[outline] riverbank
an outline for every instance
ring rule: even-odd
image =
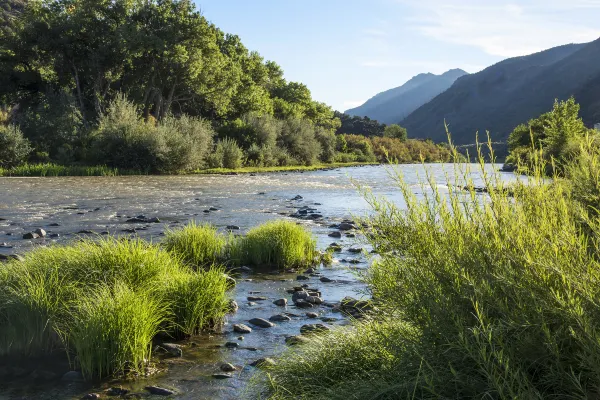
[[[144,175],[152,175],[146,171],[117,169],[104,166],[66,166],[54,164],[26,164],[10,169],[0,168],[0,177],[48,177],[71,176],[121,176]],[[188,175],[192,174],[211,175],[226,175],[260,173],[285,172],[300,172],[324,170],[347,167],[357,167],[371,165],[381,165],[378,163],[351,162],[347,163],[318,164],[309,166],[285,166],[263,167],[245,167],[234,169],[221,168],[203,169],[187,173],[175,174],[176,175]]]

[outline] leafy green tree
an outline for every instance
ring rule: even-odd
[[[9,126],[0,125],[0,167],[7,168],[15,167],[24,162],[31,151],[31,148],[28,140],[24,138],[22,133],[18,127],[14,125],[7,125]]]
[[[386,137],[395,138],[404,141],[407,139],[407,130],[399,125],[395,124],[387,125],[384,129],[383,136]]]

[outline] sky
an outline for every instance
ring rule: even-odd
[[[258,51],[266,60],[276,61],[283,69],[287,80],[302,82],[308,86],[315,100],[324,102],[341,111],[360,105],[379,92],[401,85],[415,75],[427,72],[439,74],[454,68],[461,68],[470,73],[477,72],[506,58],[529,54],[563,44],[588,42],[600,38],[600,0],[527,0],[523,1],[459,0],[195,0],[198,8],[207,19],[226,32],[239,35],[247,49]]]

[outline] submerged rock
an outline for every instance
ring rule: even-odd
[[[176,392],[175,391],[170,389],[157,386],[147,386],[146,385],[145,390],[154,395],[165,396],[170,396],[175,394]]]
[[[30,240],[32,239],[36,239],[40,237],[37,233],[30,232],[23,234],[23,239]]]
[[[313,319],[318,318],[319,314],[314,312],[310,312],[306,313],[307,314],[305,315],[309,318]]]
[[[273,359],[265,357],[250,363],[250,365],[259,368],[267,367],[276,365],[276,363]]]
[[[82,373],[78,371],[70,371],[66,373],[61,377],[62,382],[63,381],[68,382],[83,382],[84,378]]]
[[[225,228],[228,230],[240,230],[241,228],[239,226],[233,225],[229,225]]]
[[[321,324],[306,324],[308,325],[303,325],[300,329],[301,334],[305,335],[323,333],[327,332],[331,330],[328,326]]]
[[[351,230],[356,229],[356,226],[352,223],[347,222],[343,222],[338,225],[338,229],[342,231],[347,231]]]
[[[247,299],[249,301],[262,301],[267,300],[267,297],[261,296],[248,296]]]
[[[337,238],[341,238],[342,236],[342,235],[339,231],[335,231],[328,234],[329,237]]]
[[[279,314],[272,316],[268,319],[271,321],[276,322],[280,322],[291,321],[291,319],[289,316],[282,314]]]
[[[232,378],[232,375],[229,373],[216,373],[212,375],[213,378],[218,379],[227,379]]]
[[[264,328],[270,328],[276,326],[273,323],[266,320],[262,318],[254,318],[248,321],[250,322],[250,323],[257,326]]]
[[[311,340],[303,336],[298,335],[296,336],[292,336],[288,337],[285,339],[285,343],[291,346],[294,345],[307,343]]]
[[[169,343],[164,343],[156,347],[163,350],[172,355],[178,357],[182,357],[183,355],[183,351],[180,345]]]
[[[335,282],[335,281],[327,277],[324,277],[324,276],[320,278],[320,281],[324,283],[328,283]]]
[[[313,304],[303,299],[298,299],[295,303],[296,307],[301,308],[313,308]]]
[[[110,396],[121,396],[125,395],[129,393],[129,390],[121,387],[110,387],[106,392],[107,395]]]
[[[225,342],[225,347],[228,348],[235,348],[239,347],[239,344],[235,342],[227,342],[226,344]]]
[[[89,393],[85,395],[80,399],[83,400],[96,400],[101,398],[101,395],[97,393]]]
[[[229,305],[228,303],[227,309],[229,313],[234,313],[238,311],[239,307],[236,301],[232,300],[230,300]]]
[[[311,279],[307,276],[303,275],[298,275],[296,279],[299,281],[304,280],[308,280]]]
[[[360,253],[364,250],[362,248],[358,247],[352,247],[347,250],[351,253]]]

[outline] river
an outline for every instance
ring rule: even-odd
[[[298,221],[309,226],[316,238],[319,248],[323,250],[333,241],[343,244],[344,252],[336,254],[334,265],[318,269],[324,276],[333,279],[334,283],[321,283],[318,277],[311,278],[308,284],[321,290],[325,302],[336,303],[346,296],[361,297],[366,289],[357,279],[356,273],[368,267],[368,258],[350,253],[346,250],[362,238],[331,239],[329,226],[344,219],[370,213],[368,204],[357,191],[356,184],[369,186],[377,196],[384,196],[402,207],[402,198],[387,166],[366,166],[312,172],[222,176],[195,175],[185,176],[66,177],[50,178],[0,178],[0,254],[23,253],[35,247],[63,243],[91,234],[135,235],[154,242],[159,242],[165,229],[175,229],[190,220],[212,223],[224,231],[228,225],[239,225],[241,234],[264,221],[286,217],[305,205],[316,209],[324,218],[317,221]],[[90,392],[100,392],[112,386],[122,386],[134,393],[144,393],[143,387],[152,384],[177,389],[180,399],[239,399],[255,370],[249,363],[261,357],[271,356],[285,350],[284,337],[298,334],[302,325],[316,322],[306,318],[304,311],[289,305],[286,310],[299,316],[270,329],[256,329],[239,341],[240,334],[232,332],[231,326],[256,317],[267,318],[284,310],[274,305],[272,300],[291,297],[286,291],[297,284],[295,274],[277,273],[273,271],[253,271],[237,276],[238,284],[231,295],[240,306],[238,313],[229,316],[222,333],[194,338],[184,344],[182,358],[166,359],[159,364],[161,372],[149,378],[132,382],[66,383],[51,379],[34,379],[29,375],[0,383],[0,399],[77,399]],[[417,195],[422,195],[419,179],[424,178],[426,167],[439,184],[440,191],[447,190],[445,174],[454,174],[452,165],[436,164],[424,167],[420,165],[403,165],[396,167]],[[347,324],[347,320],[327,307],[319,307],[318,312],[330,327]],[[240,367],[231,379],[219,380],[211,377],[225,361]],[[22,235],[41,227],[47,231],[46,239],[25,240]],[[159,219],[160,223],[143,224],[125,222],[139,215]],[[249,304],[247,297],[252,294],[270,298],[266,301]],[[240,349],[228,349],[221,346],[228,341],[239,342]],[[480,174],[472,173],[475,185],[482,185]],[[512,180],[514,175],[503,172],[503,179]],[[490,171],[495,167],[489,164],[486,169]]]

